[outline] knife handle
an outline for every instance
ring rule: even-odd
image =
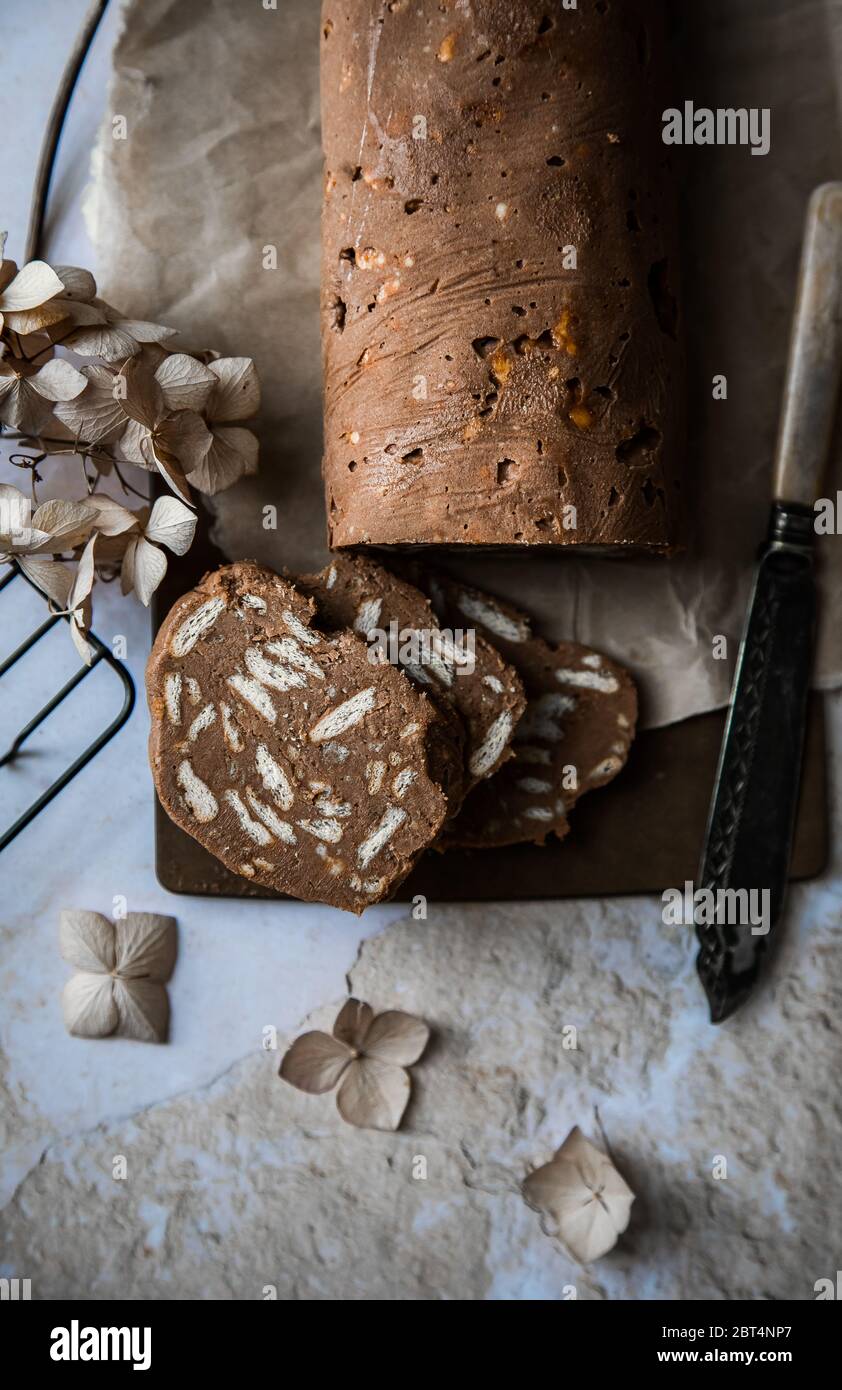
[[[832,438],[839,387],[842,376],[842,182],[822,184],[814,191],[808,206],[796,304],[774,469],[773,496],[776,501],[797,503],[812,508],[819,493]]]

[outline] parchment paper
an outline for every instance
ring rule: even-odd
[[[842,0],[696,0],[676,6],[677,48],[686,67],[675,75],[675,103],[692,98],[697,105],[771,107],[773,139],[768,157],[753,157],[747,148],[689,148],[685,159],[685,298],[690,360],[690,432],[686,473],[693,544],[685,557],[671,561],[616,561],[558,556],[502,560],[478,555],[448,567],[527,608],[550,637],[588,641],[628,664],[642,684],[644,723],[661,725],[726,702],[755,550],[766,528],[771,464],[806,200],[816,183],[842,176],[839,111]],[[279,0],[278,8],[222,0],[129,0],[116,56],[110,111],[127,117],[128,139],[113,140],[110,119],[103,129],[88,206],[102,292],[129,313],[178,326],[190,342],[256,358],[263,384],[261,475],[216,498],[214,538],[230,558],[252,557],[276,567],[312,569],[327,559],[320,469],[319,230],[321,187],[318,80],[319,0]],[[842,591],[842,539],[820,542],[824,603],[817,678],[824,687],[842,678],[842,632],[836,616]],[[728,400],[712,398],[712,377],[727,375]],[[728,660],[713,659],[712,637],[728,637]],[[264,528],[264,505],[277,507],[278,530]]]

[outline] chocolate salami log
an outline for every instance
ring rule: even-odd
[[[323,226],[323,336],[325,379],[325,481],[331,546],[436,544],[565,546],[669,552],[677,543],[681,379],[672,170],[661,136],[663,48],[661,5],[654,0],[581,0],[574,10],[555,0],[327,0],[323,7],[322,106],[326,167]]]

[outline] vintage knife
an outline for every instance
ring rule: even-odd
[[[784,903],[799,788],[815,616],[813,564],[814,510],[832,439],[842,367],[842,182],[819,186],[809,203],[773,480],[773,502],[767,539],[761,551],[738,660],[710,811],[697,887],[714,893],[698,895],[697,915],[705,902],[716,905],[715,919],[696,925],[700,946],[696,965],[709,1002],[712,1023],[724,1021],[745,1001],[758,977]]]

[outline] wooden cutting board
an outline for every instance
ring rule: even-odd
[[[569,835],[562,844],[551,838],[544,847],[522,845],[494,851],[450,851],[444,856],[430,851],[400,888],[395,900],[408,902],[418,893],[438,902],[527,900],[657,893],[695,878],[724,723],[724,714],[717,712],[641,734],[634,744],[627,768],[608,789],[584,797],[575,808]],[[265,898],[279,896],[231,873],[156,807],[156,867],[160,884],[174,893]],[[827,862],[827,815],[823,705],[820,695],[812,697],[804,776],[791,873],[792,879],[811,879],[822,872]]]
[[[626,768],[608,788],[582,797],[572,816],[570,833],[562,844],[551,837],[545,846],[522,845],[491,851],[428,852],[395,896],[397,901],[409,901],[418,893],[438,902],[527,900],[657,893],[695,879],[725,720],[725,712],[713,712],[637,736]],[[268,899],[279,896],[232,873],[169,819],[158,803],[156,807],[156,871],[162,886],[173,893]],[[828,856],[828,815],[823,697],[815,693],[810,704],[802,790],[791,871],[792,879],[810,879],[822,873]],[[204,523],[188,556],[172,564],[152,606],[155,631],[175,600],[194,585],[206,570],[226,561],[210,547]]]

